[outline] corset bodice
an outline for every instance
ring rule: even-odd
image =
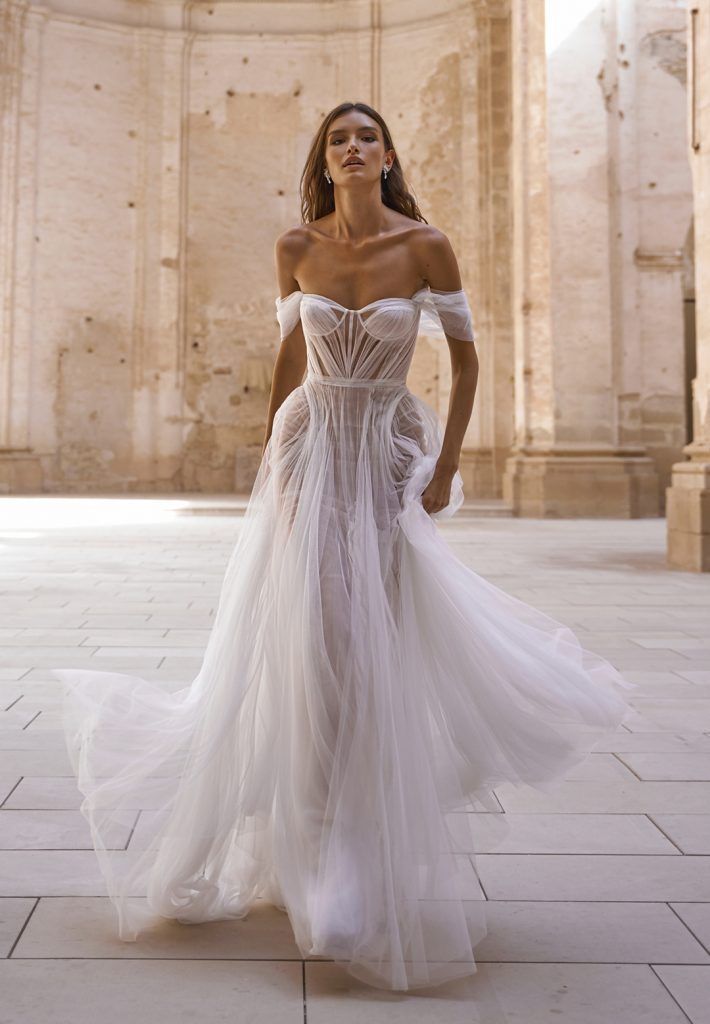
[[[326,296],[298,291],[275,300],[282,340],[293,330],[300,318],[306,343],[308,378],[344,386],[369,386],[404,385],[418,334],[447,335],[471,342],[475,336],[465,292],[433,292],[426,286],[410,297],[384,297],[358,309],[351,309]]]

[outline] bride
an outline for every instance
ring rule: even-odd
[[[476,389],[475,332],[454,253],[444,233],[426,223],[408,189],[385,121],[366,103],[342,103],[327,114],[313,141],[302,178],[302,225],[283,233],[275,245],[281,342],[274,370],[262,460],[225,576],[201,668],[191,685],[170,692],[139,677],[81,669],[54,670],[63,683],[66,738],[95,846],[117,914],[119,935],[128,941],[163,917],[191,923],[246,916],[258,898],[287,912],[302,956],[328,956],[371,985],[400,990],[440,983],[475,971],[473,949],[486,930],[474,866],[477,810],[499,810],[492,789],[505,781],[544,786],[582,759],[603,732],[617,727],[628,707],[619,690],[627,684],[607,661],[583,648],[568,628],[490,584],[457,559],[435,524],[456,512],[464,498],[458,460]],[[453,382],[446,426],[405,384],[419,332],[449,345]]]

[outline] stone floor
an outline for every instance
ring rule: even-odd
[[[710,1024],[710,579],[667,570],[664,563],[664,524],[661,520],[555,522],[460,516],[440,528],[463,560],[488,579],[572,626],[588,648],[604,654],[636,684],[634,718],[549,794],[502,788],[498,796],[511,826],[503,847],[484,846],[476,861],[488,903],[489,934],[477,950],[481,970],[471,979],[428,991],[389,994],[357,983],[331,962],[301,960],[286,916],[264,904],[244,921],[198,926],[166,925],[133,945],[115,938],[113,911],[104,893],[58,726],[58,694],[49,667],[95,665],[167,681],[189,682],[198,669],[226,559],[240,527],[236,508],[154,500],[36,500],[0,499],[0,947],[0,1019],[6,1024],[217,1022],[297,1024],[536,1024],[553,1020],[568,1024]]]

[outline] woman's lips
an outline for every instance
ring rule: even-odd
[[[348,167],[346,166],[362,166],[365,164],[361,161],[357,160],[353,161],[347,162],[342,166]]]

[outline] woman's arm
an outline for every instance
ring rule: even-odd
[[[438,512],[448,504],[453,476],[459,467],[460,455],[464,437],[471,416],[478,379],[479,364],[475,346],[471,341],[454,338],[446,334],[452,369],[452,384],[442,446],[432,478],[422,494],[422,503],[426,513]],[[447,237],[436,228],[428,227],[420,233],[420,255],[422,275],[432,289],[439,291],[455,291],[463,287],[455,254]]]
[[[306,347],[300,318],[297,325],[281,342],[273,370],[265,436],[262,449],[262,456],[271,435],[274,417],[279,407],[290,393],[301,384],[306,367]],[[299,288],[295,273],[302,245],[299,229],[295,228],[286,232],[277,238],[274,249],[274,256],[280,297],[284,297]]]

